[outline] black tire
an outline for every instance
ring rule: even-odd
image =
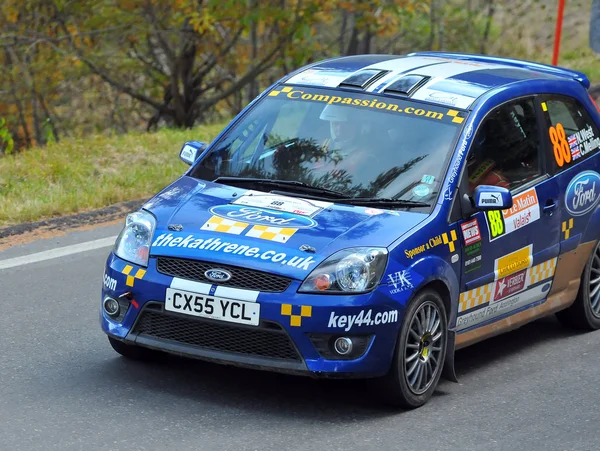
[[[131,345],[108,336],[109,343],[114,350],[121,355],[129,359],[139,361],[161,361],[164,357],[164,353],[150,349],[134,345]]]
[[[600,329],[600,242],[598,242],[594,248],[584,268],[576,300],[569,308],[555,313],[558,320],[566,327],[582,330],[596,330]]]
[[[369,381],[371,387],[383,403],[397,407],[412,409],[422,406],[430,399],[438,384],[441,375],[446,354],[448,335],[446,310],[440,294],[433,290],[424,290],[415,296],[406,310],[397,342],[391,367],[387,375],[382,378]],[[437,311],[437,319],[433,320],[418,334],[420,321],[423,313]],[[417,341],[417,335],[421,335],[419,349],[413,348]],[[419,379],[421,372],[427,379],[426,383]],[[414,322],[418,314],[420,319]],[[434,331],[430,335],[427,330]]]

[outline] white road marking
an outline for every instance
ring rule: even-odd
[[[0,260],[0,270],[21,266],[29,264],[57,258],[87,251],[113,246],[116,240],[117,236],[113,236],[96,240],[58,248],[14,258]]]

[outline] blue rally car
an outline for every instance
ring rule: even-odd
[[[600,159],[599,109],[588,94],[589,81],[583,73],[530,62],[484,56],[425,52],[400,56],[368,55],[337,58],[307,66],[278,81],[247,106],[212,143],[185,142],[179,157],[191,166],[187,172],[129,216],[105,266],[100,314],[102,328],[116,352],[133,359],[151,359],[167,352],[232,365],[320,377],[363,378],[388,402],[413,409],[428,401],[442,376],[454,381],[454,351],[554,312],[564,325],[587,329],[600,328]]]

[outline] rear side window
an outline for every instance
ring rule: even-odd
[[[548,124],[548,139],[556,169],[560,171],[569,167],[596,153],[600,148],[600,136],[596,125],[584,107],[577,100],[565,97],[559,98],[548,98],[541,102],[541,106]]]

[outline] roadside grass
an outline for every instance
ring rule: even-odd
[[[104,136],[100,135],[74,139],[65,139],[42,148],[35,148],[0,158],[0,227],[87,211],[108,206],[119,202],[148,198],[180,176],[188,166],[179,159],[179,150],[186,140],[212,141],[228,122],[220,123],[200,126],[190,130],[176,130],[164,129],[154,133],[134,132],[123,135]]]

